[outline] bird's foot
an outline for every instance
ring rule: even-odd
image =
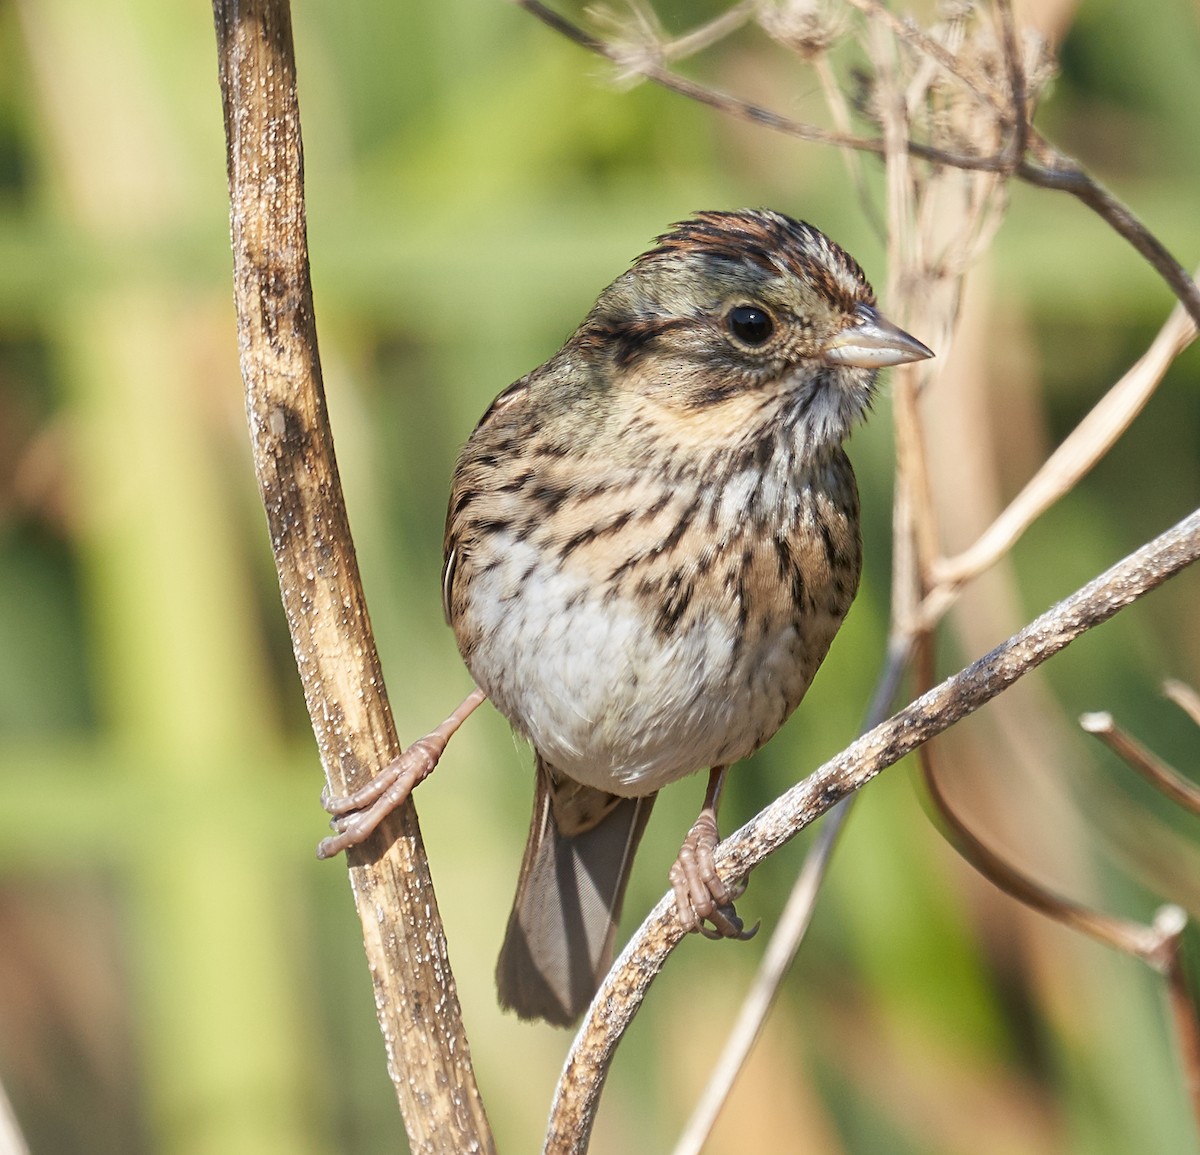
[[[679,854],[669,873],[680,924],[687,933],[698,932],[711,939],[728,938],[747,940],[757,934],[758,924],[748,930],[734,908],[734,902],[745,890],[745,881],[730,887],[721,879],[715,868],[714,853],[720,840],[715,813],[707,806],[701,812],[682,844]]]
[[[337,833],[318,844],[317,857],[323,859],[330,858],[365,841],[391,813],[405,802],[413,790],[436,766],[449,740],[463,722],[485,699],[484,692],[476,688],[442,724],[429,734],[413,743],[389,763],[362,788],[344,795],[331,795],[326,787],[321,796],[322,806],[333,816],[330,825]]]

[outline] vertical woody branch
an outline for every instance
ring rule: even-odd
[[[307,253],[301,137],[288,0],[214,0],[227,152],[239,349],[255,463],[294,651],[329,787],[336,794],[355,788],[399,753],[399,747],[364,600],[333,450],[320,369]],[[414,1152],[494,1151],[494,1147],[477,1088],[415,811],[409,803],[386,821],[372,839],[349,854],[351,882],[362,926],[389,1066]]]

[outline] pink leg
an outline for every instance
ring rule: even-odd
[[[707,937],[749,939],[757,932],[757,925],[748,931],[732,905],[744,887],[732,892],[715,871],[714,853],[719,840],[717,813],[726,767],[714,767],[711,771],[703,807],[682,845],[677,859],[669,873],[681,926],[689,933],[698,931]],[[709,929],[704,924],[706,920],[716,929]]]
[[[317,857],[326,859],[367,840],[386,816],[403,804],[417,784],[429,775],[437,764],[449,740],[465,720],[487,697],[477,687],[442,724],[429,734],[413,743],[386,766],[362,788],[349,794],[336,796],[323,792],[321,801],[324,808],[334,816],[331,824],[338,833],[323,840],[317,848]]]

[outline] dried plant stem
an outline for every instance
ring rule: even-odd
[[[1105,395],[1050,456],[1025,487],[970,547],[951,558],[940,560],[934,566],[935,585],[921,611],[923,619],[935,622],[949,607],[963,585],[1002,558],[1028,527],[1046,510],[1076,485],[1113,446],[1151,397],[1171,364],[1196,338],[1197,326],[1181,306],[1175,307],[1148,350]]]
[[[743,878],[757,865],[838,802],[924,742],[970,714],[1075,640],[1200,558],[1200,514],[1198,510],[1059,603],[980,660],[946,680],[857,741],[774,802],[751,821],[720,844],[715,861],[722,877],[729,881]],[[682,938],[671,895],[663,898],[632,938],[601,987],[572,1046],[555,1095],[544,1151],[556,1155],[580,1155],[586,1148],[603,1083],[616,1046],[669,955]]]
[[[923,778],[930,797],[948,831],[949,839],[964,859],[993,884],[1021,903],[1103,944],[1142,959],[1157,967],[1162,950],[1163,936],[1155,926],[1148,926],[1091,909],[1053,892],[1017,869],[984,842],[962,822],[942,792],[932,750],[934,743],[928,743],[919,750]]]
[[[927,370],[911,363],[898,369],[894,376],[894,419],[896,442],[896,484],[894,526],[897,562],[893,570],[893,620],[901,630],[910,631],[921,599],[923,576],[937,555],[937,538],[923,428],[919,410],[920,384]],[[905,287],[920,280],[927,267],[924,250],[926,237],[918,225],[918,213],[907,146],[910,121],[908,102],[895,71],[895,47],[880,25],[874,25],[868,47],[878,78],[886,151],[889,299],[903,301]],[[901,320],[912,323],[906,313]]]
[[[876,26],[885,28],[896,40],[910,44],[921,56],[940,65],[983,104],[998,112],[1004,111],[1003,105],[994,93],[979,88],[972,76],[961,68],[956,58],[941,43],[925,34],[913,21],[900,18],[879,0],[847,0],[850,4],[877,22]]]
[[[1170,903],[1159,908],[1149,926],[1117,917],[1084,906],[1055,893],[1018,870],[970,831],[950,806],[940,788],[934,766],[933,743],[925,743],[918,752],[927,789],[960,854],[986,878],[1017,901],[1094,940],[1141,960],[1165,978],[1171,1016],[1194,1117],[1200,1125],[1200,1025],[1196,1005],[1188,986],[1182,960],[1182,939],[1187,919],[1183,909]]]
[[[1200,325],[1200,290],[1193,279],[1156,236],[1118,199],[1085,171],[1077,162],[1058,153],[1036,132],[1030,131],[1031,142],[1037,151],[1050,158],[1048,162],[1038,163],[1025,157],[1017,167],[1016,174],[1020,179],[1039,187],[1068,192],[1096,213],[1137,250],[1168,284],[1196,324]]]
[[[1164,682],[1162,689],[1165,696],[1186,712],[1196,725],[1200,727],[1200,696],[1194,688],[1180,681],[1171,679]]]
[[[815,56],[811,63],[822,88],[822,92],[837,130],[848,137],[851,133],[851,114],[849,105],[826,55]],[[855,188],[863,214],[881,240],[886,239],[887,233],[867,185],[860,152],[853,149],[841,149],[841,154],[851,181]]]
[[[1011,0],[995,0],[995,7],[999,17],[1004,55],[1009,84],[1010,116],[1009,127],[1011,134],[1009,150],[1014,168],[1025,155],[1028,146],[1029,114],[1026,105],[1027,101],[1025,75],[1020,53],[1012,4]]]
[[[324,398],[309,275],[302,175],[302,147],[288,0],[213,0],[226,135],[239,349],[255,462],[295,654],[330,791],[346,794],[400,751],[369,623],[340,485]],[[413,1151],[432,1153],[495,1150],[477,1088],[415,811],[408,805],[387,820],[371,842],[350,852],[350,876],[362,927],[388,1061]]]
[[[882,143],[871,138],[844,135],[790,119],[763,107],[705,87],[673,73],[656,62],[657,53],[626,49],[593,36],[538,0],[513,0],[516,4],[577,45],[611,61],[623,75],[637,76],[703,104],[810,142],[840,145],[878,153],[883,152]]]
[[[1111,714],[1104,712],[1084,714],[1080,719],[1080,725],[1086,731],[1094,735],[1162,794],[1191,813],[1200,816],[1200,788],[1193,784],[1126,732],[1116,726]]]
[[[849,815],[853,795],[838,805],[827,817],[818,838],[806,856],[781,917],[764,952],[763,960],[717,1063],[675,1150],[677,1155],[701,1150],[761,1030],[779,987],[804,938],[839,835]],[[896,387],[897,469],[893,595],[893,639],[864,730],[881,723],[891,705],[913,647],[914,636],[911,627],[924,588],[922,551],[930,561],[935,555],[936,535],[918,405],[918,375],[901,369]],[[909,96],[894,78],[894,44],[877,25],[870,48],[882,91],[883,116],[887,138],[890,300],[903,300],[901,285],[919,280],[927,262],[920,246],[931,231],[915,221],[914,189],[906,146]],[[839,122],[839,92],[825,60],[819,56],[814,63],[825,82],[832,115]]]
[[[1185,923],[1183,912],[1179,908],[1165,907],[1166,918],[1155,921],[1169,921],[1172,934],[1164,943],[1165,974],[1170,1008],[1175,1029],[1177,1043],[1195,1123],[1200,1127],[1200,1018],[1195,997],[1189,985],[1183,962],[1182,940]]]
[[[29,1155],[29,1151],[6,1094],[2,1085],[0,1085],[0,1155]]]
[[[1032,156],[1026,155],[1013,159],[1010,147],[992,155],[952,152],[909,140],[907,147],[912,156],[952,168],[1013,175],[1034,186],[1068,192],[1097,213],[1155,268],[1196,322],[1200,325],[1200,289],[1182,266],[1156,236],[1125,206],[1076,162],[1056,152],[1038,133],[1026,126]],[[669,90],[743,120],[804,140],[879,154],[886,152],[884,140],[834,132],[786,117],[768,108],[719,92],[675,74],[660,65],[651,53],[623,50],[588,33],[538,0],[514,0],[518,5],[579,46],[612,61],[626,75],[638,76]],[[955,75],[989,104],[995,105],[995,98],[976,89],[953,68]],[[863,0],[866,7],[877,7]]]
[[[750,20],[759,5],[759,0],[742,0],[709,22],[680,37],[665,43],[662,50],[663,58],[669,60],[683,59],[701,52],[738,29]]]
[[[1149,925],[1118,918],[1084,906],[1055,893],[1020,872],[967,828],[944,797],[934,765],[933,743],[927,743],[918,750],[924,780],[930,796],[959,853],[987,879],[1017,901],[1094,940],[1141,960],[1165,978],[1171,1017],[1194,1118],[1200,1125],[1200,1018],[1186,979],[1182,958],[1182,940],[1187,920],[1183,909],[1171,903],[1160,907]]]

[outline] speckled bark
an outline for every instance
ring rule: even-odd
[[[298,668],[329,786],[337,794],[355,788],[400,751],[364,602],[329,430],[318,355],[307,254],[301,139],[289,8],[286,0],[213,0],[227,141],[239,348],[256,467]],[[491,1151],[495,1149],[475,1082],[442,928],[414,809],[408,805],[387,820],[369,843],[349,853],[351,883],[362,925],[388,1063],[414,1152]]]
[[[937,686],[862,737],[770,805],[754,819],[722,842],[715,858],[724,879],[739,879],[842,799],[925,742],[985,704],[1090,629],[1102,623],[1200,558],[1200,509],[1055,606],[985,656]],[[615,1048],[670,953],[682,938],[670,895],[659,902],[614,965],[572,1047],[553,1104],[544,1151],[547,1155],[579,1155],[587,1149],[596,1107]]]

